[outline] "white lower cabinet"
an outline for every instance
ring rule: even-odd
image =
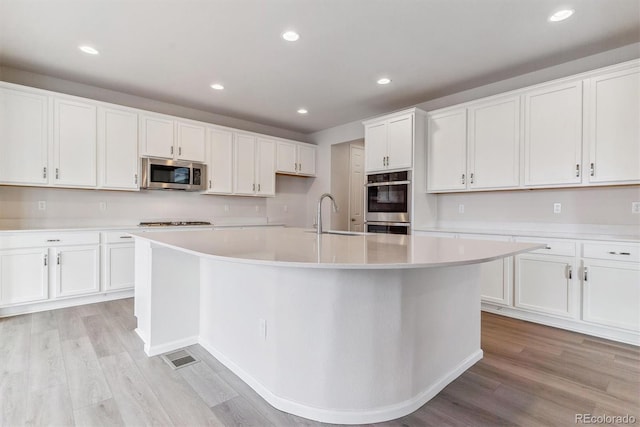
[[[135,245],[131,236],[124,232],[104,232],[102,235],[103,248],[102,246],[102,290],[106,292],[123,290],[128,289],[133,289],[135,280],[134,270],[135,262]]]
[[[573,318],[576,314],[575,298],[576,294],[574,283],[575,259],[571,257],[532,254],[516,256],[515,277],[515,297],[514,306],[523,309],[565,317]]]
[[[97,292],[100,290],[99,273],[99,245],[89,245],[87,246],[72,246],[56,248],[51,250],[56,256],[55,275],[56,273],[56,286],[55,297],[61,297],[72,296]]]
[[[28,249],[17,249],[0,251],[0,306],[46,300],[48,297],[49,280],[48,265],[49,261],[47,248],[32,248]]]

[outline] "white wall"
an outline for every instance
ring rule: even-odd
[[[438,223],[446,223],[488,221],[496,221],[587,224],[640,224],[640,216],[631,214],[630,201],[640,201],[638,186],[619,188],[601,188],[553,190],[517,191],[438,195],[436,202]],[[516,77],[418,104],[418,108],[429,111],[509,91],[634,59],[640,57],[640,42],[616,49],[526,74]],[[364,137],[364,126],[358,121],[345,124],[309,135],[309,141],[318,144],[318,175],[324,177],[316,181],[310,188],[308,206],[309,213],[313,211],[315,202],[320,194],[329,190],[331,186],[329,178],[331,165],[330,150],[331,145]],[[549,214],[548,206],[551,200],[564,202],[565,213],[560,216]],[[458,203],[465,203],[465,215],[458,215]],[[527,208],[529,201],[535,201],[535,207]],[[329,216],[328,210],[324,215]]]

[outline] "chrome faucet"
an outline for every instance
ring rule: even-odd
[[[333,212],[337,212],[338,208],[334,199],[334,196],[329,193],[325,193],[320,196],[317,207],[317,214],[316,218],[317,228],[317,234],[322,234],[322,201],[328,197],[332,202]]]

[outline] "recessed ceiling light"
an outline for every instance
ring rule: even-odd
[[[309,111],[303,108],[301,108],[296,111],[300,114],[307,114],[308,112]]]
[[[574,11],[575,10],[569,9],[563,9],[565,10],[560,10],[554,13],[549,17],[549,21],[554,22],[562,21],[568,18],[573,15]]]
[[[283,39],[284,39],[287,41],[292,41],[290,42],[296,41],[300,38],[299,34],[294,31],[286,31],[286,32],[282,34]]]
[[[391,79],[387,78],[381,78],[376,82],[380,85],[385,85],[390,83],[391,81]]]
[[[95,55],[99,54],[99,51],[92,47],[87,45],[82,45],[78,47],[81,51],[88,54]]]
[[[224,86],[220,84],[216,83],[217,84],[211,84],[210,87],[215,90],[223,90],[224,88]]]

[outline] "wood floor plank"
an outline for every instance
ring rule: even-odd
[[[171,425],[172,423],[156,396],[147,383],[128,353],[124,352],[117,354],[98,358],[122,418],[126,425]]]
[[[96,354],[99,358],[105,356],[118,354],[124,351],[120,341],[105,318],[101,313],[83,317],[82,319]]]
[[[138,359],[135,362],[147,383],[154,391],[161,405],[175,425],[212,426],[219,426],[223,425],[216,417],[207,404],[202,400],[198,394],[177,371],[173,369],[158,356],[149,358]]]
[[[202,362],[179,369],[178,372],[182,377],[198,394],[208,407],[215,406],[232,398],[238,396],[238,393],[230,386],[205,363]]]
[[[27,390],[27,376],[26,372],[12,373],[5,371],[0,371],[0,426],[19,426],[24,424],[26,420],[26,409],[28,393]]]
[[[87,336],[87,333],[80,311],[74,307],[57,310],[55,311],[57,326],[61,340],[75,339]]]
[[[0,345],[0,369],[6,372],[15,373],[26,372],[28,368],[31,343],[31,326],[30,317],[28,317],[29,321],[12,321],[8,319],[0,319],[2,322]]]
[[[32,426],[70,426],[74,425],[74,420],[72,407],[67,387],[64,384],[32,391],[30,392],[27,401],[27,413],[25,425]]]
[[[76,426],[85,426],[89,427],[108,426],[114,427],[125,426],[125,425],[114,399],[110,399],[74,411],[74,415]]]
[[[275,426],[270,422],[268,422],[243,396],[238,396],[213,407],[213,411],[225,426],[232,427],[236,426],[251,427],[262,427]]]
[[[58,327],[55,311],[43,311],[43,312],[32,313],[32,333],[36,333],[43,332],[59,328]]]
[[[104,376],[96,355],[88,337],[82,337],[77,339],[62,341],[62,351],[72,404],[74,409],[78,409],[112,398],[111,392]]]
[[[42,389],[60,385],[66,385],[67,380],[59,337],[57,329],[37,333],[31,335],[31,343],[29,357],[28,382],[30,391]]]

